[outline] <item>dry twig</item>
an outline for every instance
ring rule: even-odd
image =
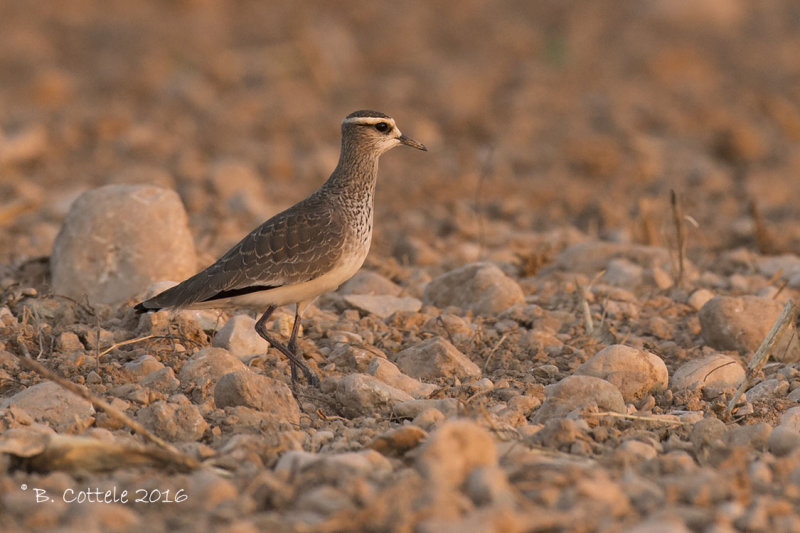
[[[139,423],[131,418],[102,399],[97,397],[82,387],[65,379],[29,357],[17,355],[18,359],[23,366],[37,373],[46,379],[54,382],[63,388],[88,401],[97,409],[104,411],[112,418],[124,424],[161,449],[168,458],[182,470],[192,470],[199,466],[198,461],[182,452],[147,429]],[[23,347],[24,343],[17,338],[17,345]],[[28,351],[21,348],[23,352]]]
[[[670,199],[671,207],[676,234],[676,243],[678,258],[678,270],[675,281],[675,286],[680,286],[684,276],[684,268],[686,244],[686,235],[685,228],[683,224],[683,217],[681,213],[681,207],[676,194],[674,190],[670,190]]]

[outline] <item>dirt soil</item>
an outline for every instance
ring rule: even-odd
[[[800,292],[800,4],[792,0],[509,1],[323,2],[69,0],[56,2],[0,1],[0,482],[0,522],[5,531],[432,531],[800,531],[800,413],[800,371],[792,358],[767,362],[731,414],[725,410],[740,380],[718,389],[654,385],[615,408],[598,397],[578,408],[544,416],[558,394],[553,388],[606,347],[623,343],[662,359],[671,378],[688,362],[717,355],[745,368],[758,345],[721,346],[699,311],[710,297],[756,295],[783,303]],[[207,265],[263,220],[314,191],[337,164],[340,120],[355,109],[376,109],[393,115],[403,132],[427,145],[427,153],[398,148],[381,159],[372,250],[364,268],[391,281],[423,307],[380,318],[339,293],[322,297],[303,320],[302,350],[324,382],[319,390],[302,381],[293,395],[300,414],[295,422],[270,419],[266,408],[217,407],[213,390],[187,388],[186,361],[210,344],[233,312],[217,313],[210,325],[182,317],[140,319],[130,311],[134,300],[106,306],[58,296],[51,290],[49,255],[72,201],[87,190],[107,184],[153,184],[177,190],[186,208],[201,264]],[[443,339],[477,366],[478,374],[437,367],[441,375],[417,378],[431,387],[423,413],[352,400],[346,376],[366,373],[373,357],[398,362],[397,354],[434,338]],[[138,420],[203,466],[187,470],[161,456],[91,451],[80,435],[113,445],[146,445],[142,435],[98,409],[55,419],[8,401],[46,379],[15,360],[26,355]],[[488,312],[463,304],[437,304],[424,289],[436,277],[478,260],[493,262],[522,292],[522,301]],[[288,385],[289,367],[277,350],[246,361],[251,372]],[[95,490],[142,491],[155,502],[75,502],[63,495]],[[220,184],[219,165],[237,165],[259,179]],[[150,354],[155,377],[133,364]],[[40,502],[34,489],[46,490],[56,501]],[[620,390],[629,384],[604,376]]]

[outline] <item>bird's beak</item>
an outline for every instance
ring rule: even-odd
[[[410,138],[405,135],[401,135],[398,139],[402,144],[424,151],[427,151],[427,148],[422,144]]]

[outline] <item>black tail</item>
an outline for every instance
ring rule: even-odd
[[[156,307],[148,307],[144,306],[145,302],[141,302],[134,306],[134,310],[136,314],[143,314],[149,312],[159,311],[162,308]]]

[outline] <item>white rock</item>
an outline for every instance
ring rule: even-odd
[[[179,374],[179,379],[184,390],[195,388],[202,390],[214,385],[223,375],[240,370],[247,370],[246,366],[241,361],[226,350],[219,348],[206,348],[192,355],[183,366]]]
[[[387,415],[391,413],[395,405],[407,401],[413,400],[412,396],[401,390],[392,387],[372,376],[364,374],[350,374],[343,377],[336,382],[335,397],[344,415],[350,417],[366,416],[376,414]]]
[[[445,422],[430,436],[422,446],[416,460],[416,468],[428,482],[442,488],[458,488],[475,469],[482,467],[494,467],[497,462],[496,446],[490,432],[471,420],[458,419]]]
[[[141,294],[156,280],[172,280],[183,279],[195,273],[197,264],[193,240],[187,224],[187,217],[180,199],[174,191],[152,186],[109,185],[86,192],[74,202],[55,241],[51,258],[53,291],[79,300],[85,296],[93,303],[115,304]]]
[[[45,381],[27,388],[2,401],[0,405],[3,409],[13,406],[21,408],[36,421],[47,423],[58,432],[81,433],[93,423],[95,411],[91,403],[50,381]]]
[[[626,412],[625,402],[619,390],[606,380],[590,376],[568,376],[557,383],[545,387],[546,399],[536,413],[533,419],[533,423],[543,423],[554,418],[560,418],[575,410],[596,406],[601,410],[622,413]]]
[[[734,391],[744,379],[745,375],[744,369],[739,362],[727,356],[720,354],[712,354],[685,363],[677,369],[671,378],[670,387],[673,391],[690,390],[700,389],[708,398],[714,398],[727,391]]]
[[[422,306],[422,302],[416,298],[408,297],[400,297],[388,295],[368,295],[355,294],[343,296],[347,304],[364,312],[372,314],[382,318],[388,317],[396,312],[417,312]]]
[[[472,311],[477,314],[496,314],[516,304],[524,301],[524,294],[518,284],[504,273],[499,267],[491,263],[480,262],[467,265],[441,275],[429,282],[425,289],[423,297],[424,302],[442,308],[449,306],[455,306]]]
[[[337,292],[344,295],[383,295],[398,296],[402,293],[402,288],[390,280],[377,273],[367,270],[359,270],[352,278],[341,285]]]
[[[604,379],[617,387],[621,392],[625,402],[630,403],[636,402],[648,394],[655,393],[665,390],[668,385],[668,371],[663,361],[657,356],[647,351],[621,345],[612,345],[601,350],[576,370],[575,375],[587,375]]]
[[[270,345],[255,331],[254,327],[256,323],[255,319],[245,314],[240,314],[232,317],[225,324],[216,334],[212,342],[212,346],[226,349],[240,359],[259,354],[265,354]]]
[[[300,411],[290,389],[286,384],[248,370],[240,370],[223,375],[217,382],[214,391],[214,399],[216,406],[220,408],[242,406],[262,411],[270,420],[298,425],[300,421]]]
[[[481,376],[481,371],[479,367],[446,340],[440,337],[433,337],[395,354],[394,359],[400,369],[406,374],[416,378],[433,380],[455,376],[461,378]]]
[[[391,386],[406,392],[415,398],[419,399],[428,397],[434,391],[439,387],[433,384],[422,383],[418,380],[404,374],[400,370],[396,365],[389,361],[379,357],[375,357],[367,368],[366,372]]]

